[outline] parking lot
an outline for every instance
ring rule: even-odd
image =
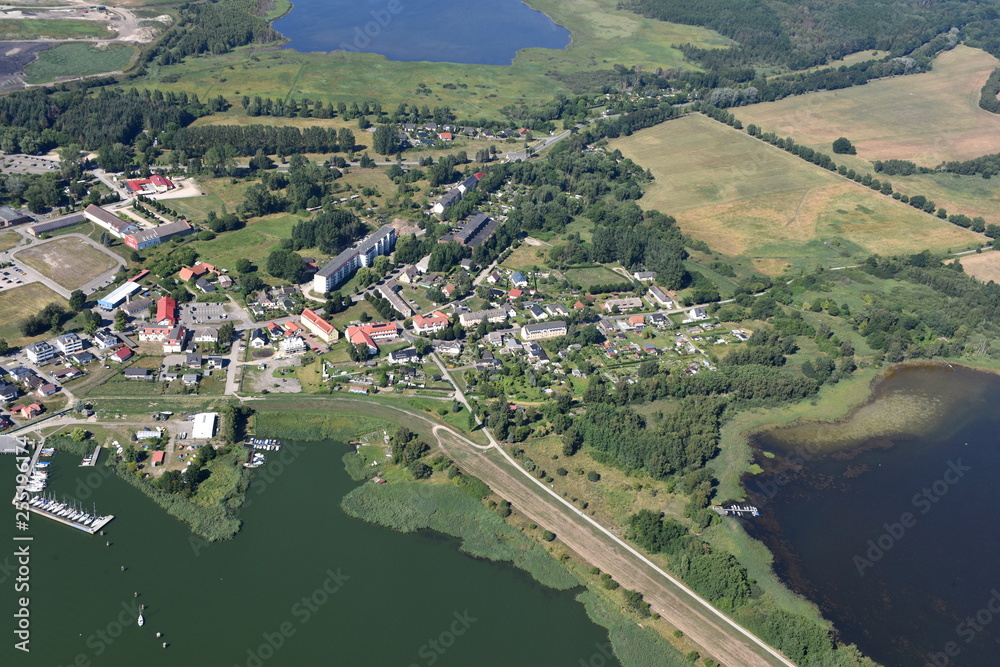
[[[191,303],[181,305],[179,308],[180,319],[186,325],[193,325],[222,322],[228,319],[228,314],[224,304],[212,303]]]
[[[20,286],[25,284],[26,277],[23,271],[14,267],[8,267],[8,268],[0,270],[0,290],[8,289]]]
[[[0,153],[0,171],[11,173],[36,174],[36,175],[58,170],[58,162],[42,157],[19,155],[8,155]]]

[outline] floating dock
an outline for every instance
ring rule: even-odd
[[[25,503],[15,504],[20,507],[90,534],[98,532],[113,519],[114,515],[100,516],[95,516],[84,513],[80,510],[74,510],[69,514],[62,514],[71,509],[71,505],[44,498],[40,496],[35,496]],[[77,514],[85,514],[77,519],[71,519]]]
[[[712,509],[720,515],[725,516],[756,517],[760,515],[758,510],[755,506],[749,505],[732,504],[727,506],[713,506]]]

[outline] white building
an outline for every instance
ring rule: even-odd
[[[320,296],[350,278],[358,268],[371,266],[374,258],[380,255],[387,255],[392,251],[396,238],[395,229],[390,225],[385,225],[377,231],[367,237],[356,246],[345,250],[324,266],[313,277],[313,292]]]
[[[53,343],[58,350],[65,355],[81,351],[83,348],[83,341],[76,333],[67,333],[54,339]]]
[[[29,359],[32,363],[42,363],[51,359],[56,355],[56,348],[44,341],[40,341],[29,345],[25,347],[25,351]]]
[[[217,417],[218,413],[213,412],[209,413],[199,413],[194,416],[194,422],[192,434],[192,439],[209,439],[214,436]]]

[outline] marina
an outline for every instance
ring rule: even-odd
[[[90,513],[70,503],[57,501],[41,495],[48,483],[48,473],[46,469],[51,465],[51,461],[40,462],[40,457],[51,458],[55,453],[55,449],[36,446],[26,468],[22,469],[25,476],[25,482],[17,487],[12,503],[18,508],[24,509],[59,522],[90,534],[98,532],[113,519],[113,515],[99,516],[95,509]],[[100,447],[89,458],[96,462]],[[34,494],[28,498],[26,494]]]
[[[254,437],[248,437],[244,443],[244,446],[254,449],[269,451],[277,451],[281,449],[282,445],[281,441],[273,439],[262,439]]]
[[[99,456],[101,448],[98,444],[90,456],[84,457],[80,465],[82,467],[91,467],[96,466]]]

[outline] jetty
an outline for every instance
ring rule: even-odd
[[[270,451],[277,451],[281,449],[282,445],[281,441],[274,439],[263,439],[252,436],[248,436],[244,442],[244,446],[252,449]]]
[[[95,449],[91,455],[83,459],[79,467],[91,467],[96,466],[99,456],[101,449],[101,445],[97,445]]]
[[[712,509],[717,513],[723,516],[755,517],[760,516],[758,508],[751,505],[732,504],[727,506],[713,506]]]
[[[67,503],[57,501],[40,496],[35,496],[26,502],[20,504],[14,503],[19,507],[59,522],[90,534],[95,534],[111,521],[114,517],[113,515],[99,516],[95,514],[90,514],[78,509]]]

